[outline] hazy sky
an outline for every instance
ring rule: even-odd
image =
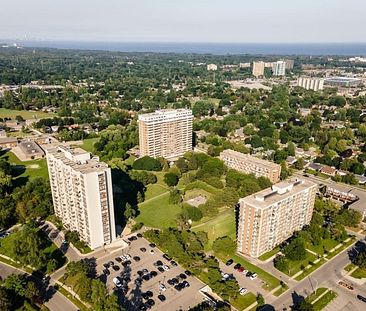
[[[103,0],[0,0],[0,39],[82,40],[89,41],[147,41],[170,42],[332,42],[366,42],[366,0]]]

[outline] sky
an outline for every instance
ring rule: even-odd
[[[0,39],[60,41],[149,42],[212,42],[235,43],[297,43],[366,42],[366,0],[31,0],[1,0],[0,11]]]

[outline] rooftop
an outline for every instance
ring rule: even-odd
[[[168,109],[156,110],[155,112],[143,114],[139,115],[138,118],[140,120],[147,120],[156,119],[160,120],[168,118],[171,118],[179,116],[186,116],[188,115],[193,117],[192,112],[190,109],[181,108],[179,109]]]
[[[220,157],[225,156],[233,157],[243,161],[255,163],[260,166],[265,167],[269,169],[280,169],[280,165],[277,164],[266,160],[264,160],[248,154],[246,154],[229,149],[227,149],[220,153]]]
[[[38,154],[42,154],[43,156],[44,152],[43,150],[35,141],[29,140],[25,141],[23,141],[19,143],[19,147],[25,154],[29,155]]]
[[[283,200],[294,195],[303,191],[309,188],[316,187],[317,184],[307,180],[293,178],[276,184],[271,187],[258,192],[249,196],[240,199],[239,202],[244,202],[249,205],[255,207],[263,209],[268,207],[275,203]]]
[[[74,170],[84,174],[95,172],[101,172],[105,171],[109,166],[105,163],[99,161],[99,157],[92,157],[90,153],[80,148],[72,149],[66,146],[61,145],[57,147],[53,148],[47,150],[47,154],[51,155],[57,159],[62,161],[66,165],[70,167]]]

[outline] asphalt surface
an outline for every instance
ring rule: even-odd
[[[48,292],[53,294],[51,294],[51,296],[48,301],[45,302],[45,306],[49,308],[52,311],[75,311],[79,309],[70,301],[64,296],[60,293],[54,290],[52,286],[48,286]],[[7,277],[9,275],[14,273],[17,274],[24,274],[24,271],[15,268],[1,262],[0,263],[0,275],[3,279]],[[40,284],[41,280],[37,279],[33,279]]]
[[[343,275],[342,271],[345,266],[350,263],[349,251],[353,249],[353,245],[346,250],[342,252],[337,256],[324,264],[308,277],[305,278],[287,291],[277,299],[276,299],[272,305],[276,310],[284,310],[286,307],[289,311],[292,304],[303,297],[305,297],[312,293],[316,288],[323,287],[329,288],[337,293],[339,296],[336,300],[342,301],[341,306],[352,305],[354,306],[353,310],[365,310],[365,304],[357,299],[355,295],[359,294],[366,297],[366,289],[364,286],[353,283]],[[341,279],[354,287],[353,291],[346,289],[338,284]],[[343,310],[333,308],[332,311]]]

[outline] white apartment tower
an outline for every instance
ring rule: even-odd
[[[323,90],[324,88],[324,79],[318,78],[299,77],[297,83],[297,85],[304,88],[308,90],[312,90],[316,91]]]
[[[99,162],[99,157],[91,157],[91,154],[79,148],[73,149],[64,146],[60,146],[46,150],[48,169],[50,180],[54,208],[56,216],[61,219],[66,229],[78,232],[81,240],[85,242],[93,249],[97,248],[110,243],[116,238],[111,173],[110,168],[103,162]]]
[[[285,76],[286,71],[286,62],[284,61],[276,61],[278,62],[274,62],[273,65],[272,69],[274,77],[275,76]]]
[[[167,109],[155,111],[154,113],[143,114],[138,116],[139,132],[139,138],[140,156],[161,157],[169,159],[178,158],[186,152],[192,150],[192,128],[193,118],[192,111],[188,109]]]
[[[264,74],[265,63],[263,61],[259,61],[257,62],[253,62],[253,67],[252,72],[253,76],[257,77],[258,78],[259,76],[263,76]]]
[[[271,187],[239,200],[239,204],[240,208],[237,241],[237,250],[241,253],[256,258],[269,251],[290,237],[296,231],[300,230],[311,221],[316,193],[317,184],[306,180],[291,179],[276,184]]]

